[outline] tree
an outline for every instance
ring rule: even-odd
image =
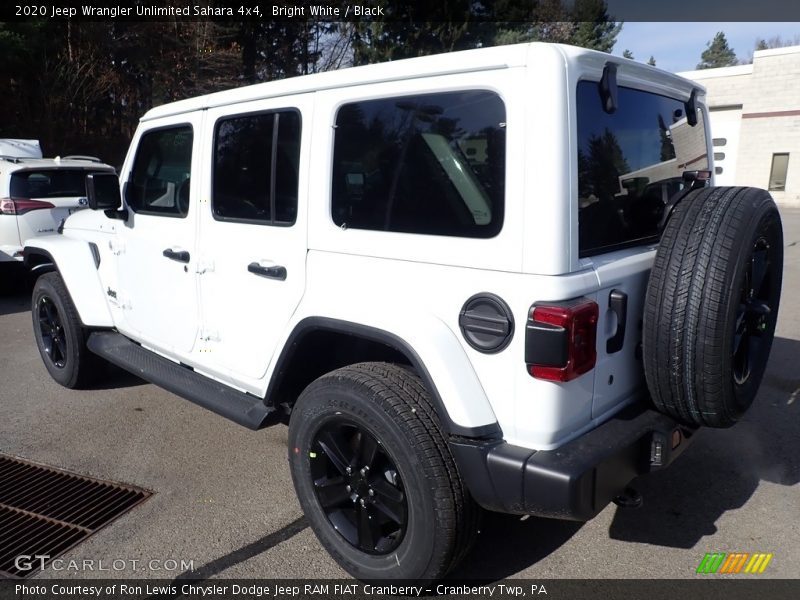
[[[537,41],[566,43],[611,53],[622,24],[612,20],[608,14],[606,0],[493,0],[451,0],[447,2],[423,4],[406,0],[379,0],[387,17],[382,21],[367,21],[349,25],[352,29],[352,62],[357,65],[473,48]]]
[[[382,7],[388,18],[381,21],[335,22],[319,18],[288,20],[190,20],[174,18],[154,21],[124,21],[37,20],[0,23],[0,87],[5,91],[0,120],[0,131],[9,137],[39,138],[46,154],[95,154],[112,164],[120,164],[140,116],[155,105],[224,89],[358,64],[364,64],[430,54],[536,40],[566,43],[611,52],[621,27],[607,13],[607,0],[454,0],[424,4],[410,0],[374,0],[373,7]],[[207,0],[213,6],[226,5],[222,0]]]
[[[588,138],[588,153],[582,149],[578,150],[579,187],[587,197],[592,194],[599,198],[613,198],[620,190],[620,176],[629,173],[631,170],[626,160],[621,146],[615,134],[609,129],[605,128],[602,134],[593,134]]]
[[[598,50],[609,53],[613,50],[618,35],[622,27],[622,23],[612,21],[607,11],[607,4],[605,0],[575,0],[572,14],[576,27],[572,37],[572,43],[578,46]]]
[[[780,36],[774,36],[768,39],[762,38],[758,38],[755,44],[754,51],[759,51],[777,48],[781,48],[791,46],[800,45],[800,34],[796,34],[793,38],[784,39]],[[752,64],[754,56],[752,52],[750,52],[746,59],[741,59],[740,64]]]
[[[796,34],[791,38],[784,39],[780,36],[774,36],[768,39],[761,38],[757,41],[755,49],[756,51],[800,45],[800,34]]]
[[[648,65],[652,66],[656,66],[656,61],[652,54],[647,62]]]
[[[696,68],[701,69],[715,68],[736,65],[737,61],[736,55],[733,49],[729,47],[724,32],[718,32],[715,36],[713,40],[707,43],[707,47],[701,55],[701,61]]]
[[[626,49],[625,49],[622,54],[623,58],[634,60],[634,56],[632,52],[630,50]]]

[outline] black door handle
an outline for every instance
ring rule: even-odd
[[[607,353],[612,354],[617,352],[623,348],[626,329],[627,305],[628,296],[623,292],[615,289],[611,291],[609,299],[609,309],[615,313],[617,318],[617,328],[615,334],[607,340]]]
[[[175,251],[168,248],[162,252],[163,256],[176,261],[184,263],[188,263],[190,260],[190,253],[187,251]]]
[[[286,280],[287,275],[287,271],[285,267],[276,265],[267,267],[260,265],[257,261],[249,264],[247,268],[248,272],[261,276],[274,279],[281,280],[281,281]]]

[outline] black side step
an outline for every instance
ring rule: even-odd
[[[87,342],[88,349],[114,364],[146,380],[207,409],[253,430],[263,427],[267,418],[275,409],[266,405],[262,399],[252,395],[238,391],[169,360],[133,342],[121,334],[113,332],[93,332]]]

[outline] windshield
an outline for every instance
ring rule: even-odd
[[[78,197],[86,196],[85,181],[86,175],[92,172],[84,169],[46,169],[42,170],[31,170],[19,171],[12,174],[10,184],[10,198],[39,198]]]

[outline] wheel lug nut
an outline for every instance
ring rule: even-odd
[[[372,497],[376,494],[375,493],[373,489],[369,489],[369,493],[368,491],[370,497]]]
[[[346,485],[346,488],[345,488],[347,492],[351,492],[351,488],[352,489],[350,485]]]
[[[366,500],[362,499],[360,501],[360,505],[363,507],[365,507],[366,502],[364,501]]]
[[[352,470],[350,466],[346,467],[346,472],[348,475],[351,474]]]

